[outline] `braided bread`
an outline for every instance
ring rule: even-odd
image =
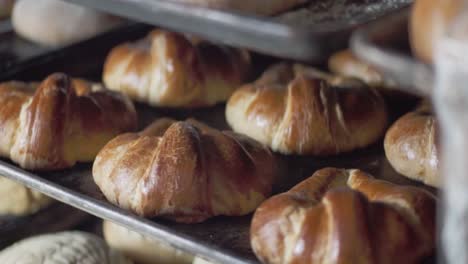
[[[175,33],[159,30],[154,30],[146,38],[134,43],[125,43],[114,48],[109,54],[105,64],[103,78],[106,86],[113,90],[121,91],[135,100],[155,106],[170,107],[197,107],[210,106],[227,100],[232,93],[245,79],[250,67],[250,56],[244,51],[212,45],[193,39],[189,39]]]
[[[34,83],[10,82],[0,83],[0,156],[9,158],[24,168],[34,170],[55,170],[71,167],[77,162],[88,162],[93,160],[100,148],[116,135],[136,128],[136,112],[130,100],[122,95],[109,91],[104,90],[101,86],[92,84],[80,79],[72,80],[64,74],[52,74],[40,84]]]
[[[274,150],[286,154],[302,154],[325,155],[336,154],[364,147],[373,143],[381,137],[387,124],[387,114],[384,101],[378,93],[358,80],[328,75],[300,65],[279,64],[274,66],[266,71],[261,78],[252,84],[246,85],[236,91],[230,99],[226,108],[226,117],[227,121],[234,131],[245,134],[269,146]]]
[[[210,217],[220,215],[236,216],[250,213],[270,194],[275,171],[275,163],[272,154],[258,143],[246,137],[227,131],[221,132],[196,121],[177,122],[167,119],[160,119],[141,132],[124,134],[112,140],[100,151],[93,165],[93,174],[94,180],[108,200],[112,203],[146,217],[162,216],[176,221],[189,223],[200,222]]]
[[[274,196],[263,203],[255,212],[251,226],[251,244],[256,255],[265,263],[275,264],[304,263],[420,263],[421,259],[433,253],[435,246],[435,223],[436,201],[434,196],[421,188],[406,186],[399,186],[383,181],[374,179],[363,171],[328,168],[317,171],[313,176],[293,187],[290,191]]]
[[[437,124],[430,105],[428,102],[423,102],[416,110],[405,115],[394,123],[387,132],[384,142],[384,147],[387,158],[395,170],[403,175],[415,180],[421,181],[429,185],[436,187],[440,187],[439,160],[436,142],[437,136]]]

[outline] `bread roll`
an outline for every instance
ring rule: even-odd
[[[251,13],[261,15],[272,15],[280,13],[288,10],[294,7],[303,3],[307,2],[307,0],[253,0],[249,1],[229,0],[172,0],[172,1],[185,3],[197,5],[210,8],[222,9],[233,10],[242,12],[247,13]]]
[[[436,142],[437,138],[437,123],[431,109],[430,103],[426,101],[413,112],[406,114],[394,123],[387,132],[384,142],[385,154],[390,163],[397,172],[412,179],[424,182],[426,184],[436,187],[440,187],[441,182],[439,170],[439,153]]]
[[[129,99],[124,96],[114,92],[106,90],[101,86],[77,79],[73,80],[63,74],[52,74],[41,83],[6,82],[0,84],[0,156],[10,159],[25,169],[36,170],[56,170],[71,167],[77,162],[88,162],[93,161],[98,151],[111,139],[118,134],[136,129],[136,113],[133,105]]]
[[[132,262],[128,260],[119,253],[109,248],[101,238],[91,234],[80,232],[64,232],[60,233],[44,235],[29,238],[16,243],[0,252],[0,263],[33,264],[111,264],[131,264]]]
[[[157,241],[153,239],[144,236],[138,233],[131,231],[126,228],[108,221],[104,221],[103,226],[103,231],[106,242],[113,248],[121,252],[126,256],[139,264],[191,264],[193,258],[190,254],[180,251],[161,241]]]
[[[436,200],[433,195],[421,188],[406,186],[398,186],[385,181],[377,180],[362,171],[329,168],[318,171],[311,177],[300,183],[287,192],[274,196],[263,203],[255,212],[251,226],[251,245],[256,255],[263,263],[276,264],[309,263],[372,263],[387,264],[394,263],[421,263],[422,259],[434,253],[435,245]]]
[[[16,32],[23,37],[29,40],[43,45],[52,46],[60,46],[69,44],[89,38],[108,30],[120,24],[121,19],[70,3],[60,0],[18,0],[14,7],[12,15],[12,23]]]
[[[245,215],[253,211],[265,199],[270,195],[276,169],[274,158],[268,149],[251,139],[228,131],[218,131],[194,120],[182,122],[166,119],[160,119],[139,133],[129,133],[119,136],[108,143],[97,156],[93,166],[93,176],[96,183],[110,202],[144,217],[154,217],[159,216],[186,223],[201,222],[208,218],[219,215],[236,216]]]
[[[432,63],[434,50],[436,47],[436,43],[446,32],[451,23],[455,20],[456,16],[463,10],[464,0],[416,0],[413,6],[410,21],[410,40],[412,49],[415,55],[420,59],[428,63]]]
[[[110,89],[123,92],[135,100],[159,107],[198,107],[211,106],[227,100],[234,90],[245,80],[250,67],[250,58],[247,52],[230,48],[212,45],[195,39],[190,39],[178,34],[160,30],[154,30],[146,38],[134,43],[125,43],[114,48],[109,54],[105,63],[103,77],[104,82]]]
[[[53,200],[47,196],[39,192],[32,190],[28,188],[23,185],[16,182],[0,176],[0,215],[19,216],[24,216],[32,214],[48,206]]]
[[[268,69],[256,82],[243,86],[235,92],[228,102],[226,109],[226,117],[227,121],[234,131],[247,135],[270,147],[275,151],[286,154],[297,154],[330,155],[350,151],[367,146],[377,141],[383,134],[387,124],[387,114],[385,104],[379,93],[357,80],[325,74],[301,65],[278,64]]]

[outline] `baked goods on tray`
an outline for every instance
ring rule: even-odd
[[[432,63],[434,59],[434,54],[438,40],[442,38],[461,11],[465,2],[464,0],[416,0],[413,5],[412,11],[410,17],[409,34],[411,46],[414,53],[418,58],[428,63]]]
[[[107,15],[94,10],[60,0],[18,0],[14,7],[12,15],[12,22],[14,30],[23,37],[31,41],[50,46],[61,46],[76,42],[92,37],[121,24],[122,20],[113,16]]]
[[[0,84],[0,156],[10,159],[23,168],[34,170],[56,170],[71,167],[77,162],[88,162],[93,161],[98,151],[111,139],[119,134],[136,129],[136,113],[133,105],[129,99],[123,95],[105,89],[100,85],[77,79],[73,79],[63,74],[58,73],[48,76],[42,83],[5,82]]]
[[[280,13],[288,10],[294,7],[307,2],[309,0],[252,0],[248,1],[230,0],[169,0],[171,1],[192,4],[210,8],[231,10],[262,15],[272,15]]]
[[[65,264],[133,264],[120,253],[108,247],[102,239],[94,235],[82,232],[63,232],[61,233],[43,235],[29,238],[16,243],[0,252],[0,263],[15,263],[19,264],[32,263]]]
[[[234,131],[247,135],[269,146],[275,151],[287,154],[299,154],[330,155],[350,151],[367,146],[377,141],[384,133],[387,123],[387,113],[384,101],[378,92],[356,79],[330,75],[326,74],[305,66],[296,64],[277,64],[268,69],[258,80],[253,83],[245,85],[237,90],[229,100],[226,107],[226,117],[227,121]]]
[[[0,176],[0,215],[17,216],[24,216],[32,214],[46,207],[51,204],[53,200],[47,196],[37,191],[28,188],[21,184],[16,182]]]
[[[184,108],[210,106],[226,101],[235,89],[242,84],[249,72],[250,64],[250,57],[246,51],[232,48],[218,46],[174,33],[161,30],[154,30],[145,38],[133,43],[124,43],[114,48],[107,57],[104,68],[103,79],[106,86],[113,90],[119,91],[126,94],[135,100],[159,107],[180,107]]]
[[[274,157],[270,151],[257,142],[245,136],[226,131],[219,131],[194,120],[179,122],[168,119],[159,119],[139,133],[129,133],[121,135],[109,142],[98,154],[93,166],[94,181],[110,202],[144,217],[153,217],[160,216],[180,222],[190,223],[199,222],[216,215],[238,216],[250,213],[265,199],[270,195],[276,169]]]
[[[127,257],[139,264],[191,264],[194,256],[176,249],[165,243],[150,238],[108,221],[103,221],[103,234],[105,239],[109,246],[123,253]]]
[[[396,121],[387,132],[384,142],[384,147],[386,156],[390,163],[397,172],[412,179],[424,182],[424,183],[435,187],[439,187],[441,182],[439,171],[439,154],[436,142],[437,138],[437,123],[429,102],[425,101],[416,110],[405,115]]]
[[[418,263],[435,251],[435,240],[436,199],[432,194],[420,188],[408,186],[398,186],[385,181],[375,179],[362,171],[329,168],[318,171],[311,177],[300,183],[287,192],[274,196],[263,203],[255,212],[251,226],[251,245],[256,255],[262,262],[271,264],[306,263]]]

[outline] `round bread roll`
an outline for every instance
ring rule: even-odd
[[[159,30],[154,30],[145,38],[135,43],[125,43],[114,48],[107,57],[104,68],[103,78],[104,82],[109,89],[119,91],[131,97],[132,99],[158,107],[203,107],[210,106],[226,101],[235,89],[242,84],[249,72],[250,66],[250,57],[247,51],[213,45],[194,38],[189,38],[175,33]]]
[[[274,196],[263,203],[255,212],[250,228],[251,244],[255,254],[263,263],[276,264],[309,263],[377,263],[381,264],[402,263],[421,263],[422,259],[431,255],[435,250],[436,216],[436,198],[430,193],[421,188],[395,185],[386,181],[378,180],[361,171],[329,168],[317,171],[314,175],[300,183],[287,192]]]
[[[261,15],[272,15],[280,13],[288,10],[300,4],[307,2],[307,0],[252,0],[248,1],[230,0],[172,0],[172,1],[185,3],[197,5],[210,8],[234,10],[247,13],[251,13]]]
[[[48,206],[53,200],[47,196],[39,192],[32,190],[28,188],[23,185],[16,182],[0,176],[0,215],[23,216],[29,215],[34,213]]]
[[[83,7],[60,0],[18,0],[14,7],[12,15],[12,23],[15,31],[23,37],[29,40],[43,45],[54,46],[61,46],[80,41],[89,38],[114,27],[121,23],[121,19],[108,15]]]
[[[103,221],[103,231],[105,239],[109,246],[121,252],[126,256],[139,264],[191,264],[194,257],[189,254],[176,249],[165,243],[151,239],[140,234],[129,230],[126,228],[108,221]]]
[[[191,223],[200,222],[217,215],[236,216],[245,215],[253,211],[265,199],[270,195],[277,170],[274,157],[269,150],[250,138],[227,131],[219,131],[194,120],[179,122],[168,119],[159,119],[140,133],[129,133],[118,136],[107,144],[97,156],[93,165],[93,177],[96,184],[110,202],[144,217],[164,217],[178,222]]]
[[[330,71],[337,74],[349,77],[353,77],[363,81],[368,85],[372,87],[380,88],[384,87],[387,88],[391,88],[396,85],[385,79],[382,74],[373,67],[367,63],[359,59],[349,50],[343,50],[338,52],[337,52],[331,56],[328,62],[328,66]]]
[[[428,63],[432,63],[434,50],[436,46],[436,42],[442,37],[450,25],[455,19],[461,10],[463,10],[464,0],[416,0],[413,6],[410,21],[410,41],[414,54],[420,59]]]
[[[383,134],[387,124],[387,113],[384,101],[378,92],[355,79],[328,75],[301,65],[278,64],[268,69],[256,82],[244,86],[237,90],[227,103],[226,112],[227,121],[234,131],[247,135],[270,147],[275,151],[285,154],[297,154],[330,155],[350,151],[367,146],[377,141]]]
[[[16,243],[0,252],[0,263],[33,264],[47,263],[48,264],[131,264],[132,262],[128,260],[118,252],[109,248],[102,239],[94,235],[81,232],[64,232],[62,233],[43,235],[29,238]]]
[[[439,172],[439,156],[436,142],[437,138],[437,124],[430,105],[428,102],[424,102],[416,110],[405,115],[395,122],[386,133],[384,144],[385,153],[387,158],[394,169],[401,174],[415,180],[424,182],[426,184],[436,187],[440,187],[441,180]]]

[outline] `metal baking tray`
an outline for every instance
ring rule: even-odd
[[[77,226],[83,222],[88,220],[91,216],[86,213],[64,204],[55,202],[53,204],[31,215],[18,217],[16,216],[12,216],[0,215],[0,249],[1,249],[23,238],[30,236],[53,232],[63,231]]]
[[[155,0],[66,0],[71,2],[150,24],[167,28],[175,31],[195,34],[206,39],[238,47],[243,47],[273,56],[315,63],[323,63],[333,51],[344,48],[348,45],[348,39],[353,29],[371,21],[383,15],[397,10],[410,4],[413,0],[312,0],[310,3],[284,14],[273,17],[263,17],[233,12],[210,9],[181,4],[173,1]]]
[[[386,77],[396,82],[398,87],[404,91],[426,96],[431,96],[434,80],[434,75],[432,67],[420,61],[412,56],[409,41],[408,25],[410,13],[410,8],[405,9],[388,16],[383,17],[373,23],[361,28],[354,33],[351,40],[352,51],[359,57],[373,65],[383,72]]]
[[[200,224],[177,224],[163,219],[144,219],[108,203],[93,181],[91,171],[92,164],[88,163],[79,164],[71,169],[50,173],[37,173],[23,170],[3,158],[0,162],[0,174],[40,191],[58,200],[71,205],[96,216],[116,222],[129,228],[168,243],[175,247],[218,263],[259,263],[250,248],[249,231],[251,215],[240,217],[216,217]],[[310,175],[316,170],[329,166],[363,169],[380,178],[403,184],[418,184],[400,176],[393,170],[385,159],[381,142],[368,148],[339,156],[324,158],[316,158],[308,156],[286,156],[278,155],[280,173],[282,176],[273,189],[275,193],[285,191]],[[54,71],[61,71],[76,76],[100,80],[103,59],[109,46],[124,35],[117,32],[115,36],[98,43],[84,43],[52,53],[41,61],[34,64],[27,64],[8,74],[0,74],[0,80],[37,80]],[[228,129],[224,116],[224,104],[210,108],[191,111],[152,108],[141,104],[136,104],[141,128],[159,117],[168,116],[181,120],[190,117],[198,119],[220,129]],[[253,63],[258,66],[259,73],[263,68],[264,61],[272,61],[253,54]],[[402,105],[389,108],[394,110],[393,119],[402,112]],[[143,29],[141,32],[133,31],[135,35],[144,35]]]

